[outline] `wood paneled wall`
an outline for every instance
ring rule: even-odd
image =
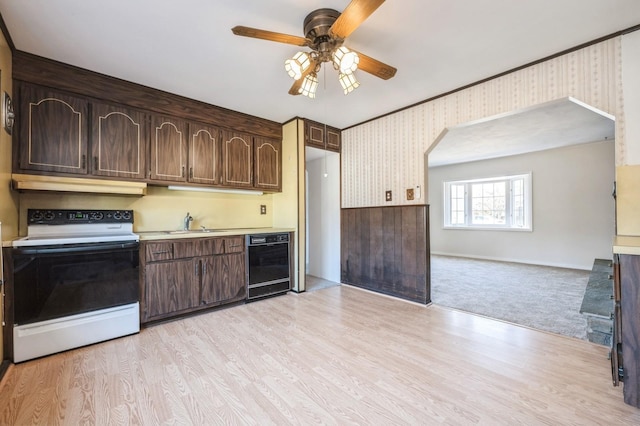
[[[380,207],[341,209],[341,281],[348,284],[424,304],[430,303],[430,282],[428,205],[412,206]]]

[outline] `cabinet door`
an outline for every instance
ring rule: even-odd
[[[151,155],[150,174],[151,180],[172,181],[182,182],[186,181],[187,153],[187,124],[180,120],[156,116],[152,116],[151,121],[151,142],[150,151]]]
[[[331,127],[327,127],[327,136],[326,134],[327,142],[326,149],[331,151],[340,152],[341,140],[341,130]]]
[[[79,174],[87,174],[86,160],[88,141],[88,102],[82,99],[60,94],[56,92],[29,85],[22,85],[20,93],[20,128],[18,165],[21,170],[33,170]]]
[[[190,182],[214,185],[220,184],[221,176],[220,163],[220,156],[221,150],[220,146],[219,129],[209,126],[192,123],[189,126],[189,166],[188,179]]]
[[[334,127],[327,126],[324,124],[308,120],[304,120],[305,138],[305,144],[309,146],[332,151],[340,152],[341,138],[341,131]]]
[[[304,120],[304,127],[305,143],[306,145],[320,148],[324,149],[325,145],[325,125],[320,123],[315,122],[310,120]]]
[[[246,294],[245,258],[244,253],[233,253],[223,255],[203,257],[202,260],[203,269],[202,282],[202,304],[215,304],[228,301],[245,299]]]
[[[282,142],[277,140],[264,139],[260,138],[254,138],[254,187],[257,188],[276,192],[281,191]]]
[[[145,179],[145,162],[148,138],[148,124],[145,115],[139,111],[101,104],[92,104],[92,142],[93,168],[91,172],[95,175],[139,179]]]
[[[244,188],[251,188],[253,185],[253,141],[251,135],[242,134],[223,130],[222,134],[223,156],[222,184],[228,186]]]
[[[147,264],[145,270],[145,308],[144,319],[149,320],[189,309],[199,305],[199,263],[197,259],[187,259],[169,262]]]

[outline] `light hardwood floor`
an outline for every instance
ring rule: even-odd
[[[640,410],[623,404],[622,389],[611,387],[607,348],[584,341],[541,332],[437,306],[421,306],[342,285],[299,295],[294,293],[147,328],[139,334],[11,366],[0,387],[0,424],[143,424],[147,425],[166,424],[427,424],[550,425],[573,424],[640,425]]]

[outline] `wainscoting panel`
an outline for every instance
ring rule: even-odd
[[[341,209],[341,282],[420,303],[430,303],[430,281],[428,219],[428,205],[410,206],[380,207]]]

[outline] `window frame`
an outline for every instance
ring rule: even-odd
[[[443,181],[443,211],[444,215],[443,226],[444,229],[482,230],[488,230],[528,232],[532,232],[533,228],[532,211],[533,211],[532,173],[530,172],[519,174],[460,180]],[[475,224],[471,223],[473,203],[472,191],[471,190],[472,185],[482,183],[495,183],[497,182],[506,182],[505,194],[505,224]],[[464,196],[463,200],[464,210],[464,222],[456,224],[452,223],[452,200],[451,196],[452,186],[463,186]],[[523,212],[523,226],[513,225],[514,213],[513,208],[515,195],[513,190],[514,182],[523,180],[523,193],[522,195],[524,203]],[[457,190],[453,192],[460,193]]]

